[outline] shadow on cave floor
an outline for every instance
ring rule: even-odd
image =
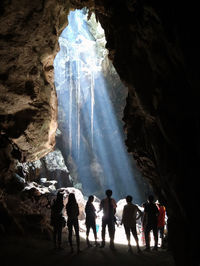
[[[133,253],[127,253],[127,245],[116,245],[116,250],[112,252],[109,248],[109,245],[102,249],[98,247],[92,247],[88,249],[84,239],[81,239],[81,248],[82,252],[80,254],[70,253],[70,249],[66,241],[66,234],[63,240],[63,250],[58,251],[53,249],[52,241],[39,237],[12,237],[0,238],[0,260],[1,266],[9,266],[14,265],[27,266],[43,266],[47,265],[49,266],[54,265],[61,266],[68,265],[73,266],[83,265],[108,266],[112,265],[119,266],[125,265],[127,266],[131,265],[138,266],[174,266],[174,262],[169,252],[163,250],[137,253],[135,247],[133,247]]]

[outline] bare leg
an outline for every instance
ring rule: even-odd
[[[89,241],[89,235],[90,229],[90,225],[87,225],[86,236],[86,238],[87,246],[90,247],[92,246]]]
[[[109,221],[108,226],[109,235],[110,239],[110,248],[113,249],[114,249],[114,241],[115,229],[115,225],[114,221]]]
[[[137,251],[139,252],[142,250],[140,250],[138,238],[136,228],[131,228],[131,231],[136,242],[137,247]]]
[[[106,227],[106,223],[102,218],[102,234],[101,232],[102,238],[102,242],[101,247],[104,247],[105,245],[105,231]]]

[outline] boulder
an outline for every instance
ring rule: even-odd
[[[64,203],[65,207],[68,201],[68,196],[70,193],[74,193],[75,195],[75,197],[79,207],[79,219],[82,220],[85,218],[85,206],[86,202],[82,193],[80,190],[73,187],[69,187],[67,188],[60,188],[58,191],[62,192],[64,195]]]

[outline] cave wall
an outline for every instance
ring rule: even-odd
[[[198,103],[199,93],[199,70],[198,66],[199,52],[199,42],[196,35],[197,27],[197,16],[195,6],[181,5],[176,2],[166,1],[160,3],[156,1],[102,1],[96,1],[96,15],[104,28],[110,57],[123,82],[128,86],[129,93],[124,114],[125,128],[127,135],[126,145],[136,160],[141,171],[152,185],[156,194],[167,207],[169,218],[169,243],[178,265],[196,265],[199,259],[194,245],[198,245],[195,240],[200,231],[191,232],[189,225],[192,219],[194,211],[198,208],[196,200],[197,190],[195,186],[199,172],[199,107]],[[198,228],[198,224],[194,220],[194,227]],[[179,246],[174,239],[178,239]],[[190,20],[186,19],[191,16]]]
[[[1,173],[7,173],[9,168],[11,173],[13,168],[13,159],[17,159],[21,161],[33,161],[39,159],[52,150],[55,144],[55,133],[57,126],[57,101],[56,92],[54,87],[53,68],[53,60],[59,48],[57,40],[61,32],[67,24],[67,16],[69,8],[67,1],[65,4],[60,1],[49,0],[49,1],[16,1],[1,1],[0,28],[0,45],[1,49],[0,54],[0,118],[1,158],[8,158],[7,163],[1,160],[0,167]]]
[[[199,132],[199,71],[198,11],[196,4],[185,4],[178,1],[112,0],[100,0],[89,1],[73,0],[70,5],[76,8],[89,7],[96,15],[105,31],[109,53],[109,57],[124,83],[128,87],[129,93],[124,114],[125,128],[127,135],[126,145],[136,160],[141,171],[153,186],[156,193],[167,207],[169,218],[169,240],[177,265],[197,265],[198,258],[198,222],[193,215],[198,208],[198,201],[196,197],[199,172]],[[69,11],[69,1],[51,0],[30,2],[25,0],[8,1],[4,0],[0,2],[0,61],[0,127],[1,137],[0,164],[1,180],[12,171],[15,159],[22,161],[32,161],[42,157],[51,150],[55,144],[55,136],[57,112],[56,95],[53,83],[53,58],[58,50],[57,41],[60,33],[67,23],[67,15]],[[190,230],[191,220],[193,225],[194,230]]]

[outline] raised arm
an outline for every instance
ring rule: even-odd
[[[142,218],[142,213],[140,209],[137,207],[137,211],[138,215],[136,216],[136,220],[138,220],[141,216]]]
[[[123,208],[122,217],[121,222],[121,226],[124,222],[124,209],[126,208]]]
[[[103,201],[102,199],[99,206],[99,210],[96,212],[100,212],[103,208]]]

